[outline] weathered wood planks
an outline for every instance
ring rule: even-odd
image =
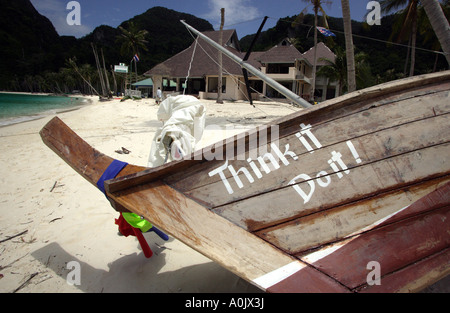
[[[448,206],[424,215],[420,215],[385,226],[344,241],[300,258],[352,289],[362,286],[367,283],[368,269],[368,264],[374,261],[379,263],[381,277],[394,272],[414,263],[446,249],[450,246],[449,226],[447,220],[450,216],[450,207]],[[332,251],[329,255],[326,250]]]
[[[270,288],[272,284],[266,285],[264,276],[290,264],[295,264],[296,270],[308,273],[303,282],[288,292],[301,292],[305,286],[313,286],[314,290],[325,292],[339,292],[348,291],[339,284],[322,273],[311,269],[305,264],[284,253],[270,244],[213,213],[165,184],[158,182],[152,182],[110,195],[113,201],[127,208],[132,208],[134,212],[144,217],[184,243],[243,278],[265,290]],[[315,280],[321,284],[314,284]]]
[[[285,157],[290,164],[286,166],[279,161],[278,162],[280,168],[275,171],[272,165],[266,160],[271,169],[271,173],[267,174],[262,170],[262,179],[257,179],[249,164],[242,161],[229,161],[228,164],[238,171],[241,165],[247,168],[255,182],[251,184],[244,174],[237,175],[244,186],[240,189],[236,184],[236,180],[231,177],[227,179],[234,193],[230,195],[221,180],[205,185],[201,188],[191,189],[184,192],[190,196],[209,205],[218,207],[228,203],[233,202],[287,186],[290,180],[298,174],[303,173],[314,179],[321,170],[333,171],[326,162],[332,157],[333,150],[343,154],[342,159],[349,169],[379,160],[440,143],[444,143],[450,140],[450,132],[446,131],[450,122],[450,118],[447,114],[432,120],[421,120],[401,126],[386,129],[382,131],[361,136],[356,138],[352,137],[352,144],[358,152],[361,163],[355,158],[346,142],[339,141],[331,145],[324,143],[321,149],[310,153],[302,153],[304,149],[298,140],[280,140],[280,151],[284,152],[288,143],[290,151],[296,153],[298,159],[294,160],[289,156]],[[191,177],[195,183],[207,180],[209,176],[205,170]],[[417,136],[417,130],[421,130],[420,137]],[[185,189],[178,184],[174,185],[178,188]],[[229,170],[223,170],[227,175]],[[316,129],[312,129],[315,134]]]
[[[384,191],[388,191],[424,180],[449,173],[449,159],[445,157],[436,160],[436,155],[441,156],[450,155],[450,144],[423,149],[419,152],[412,152],[393,158],[355,168],[340,179],[336,173],[329,175],[328,185],[320,187],[317,180],[300,180],[298,184],[267,193],[228,205],[213,211],[241,226],[252,231],[271,226],[319,211],[340,205],[348,204]],[[309,197],[307,202],[293,187],[299,187]]]
[[[368,293],[405,293],[418,292],[429,286],[450,274],[450,247],[444,250],[407,266],[399,270],[386,275],[381,280],[381,284],[377,285],[368,285],[367,283],[354,290],[355,292]]]
[[[190,158],[153,169],[144,169],[130,165],[126,166],[117,179],[105,183],[107,193],[116,209],[129,210],[143,216],[168,233],[250,282],[269,292],[343,292],[416,291],[449,273],[450,230],[448,224],[450,201],[450,166],[448,159],[450,152],[450,71],[393,82],[347,95],[277,121],[278,130],[266,125],[241,138],[235,137],[195,153]],[[46,144],[89,181],[94,184],[113,160],[93,149],[56,118],[42,130],[41,135]],[[206,153],[227,157],[227,144],[237,151],[240,139],[247,147],[259,147],[258,137],[266,128],[268,141],[275,132],[279,134],[276,147],[270,141],[262,146],[272,155],[258,161],[262,155],[254,149],[243,153],[244,159],[204,160]],[[382,285],[370,285],[367,280],[367,264],[373,260],[381,265]],[[222,175],[210,173],[223,166]]]
[[[404,100],[408,101],[418,96],[438,93],[444,91],[448,92],[450,88],[450,71],[446,72],[417,76],[368,88],[330,100],[318,106],[292,114],[273,122],[279,126],[280,138],[297,132],[300,123],[307,122],[313,125],[329,122],[337,118],[342,117],[372,108]],[[152,181],[163,178],[165,182],[171,185],[186,178],[191,184],[197,179],[190,179],[199,169],[215,166],[215,160],[204,160],[201,150],[195,152],[184,160],[170,163],[154,169],[147,169],[138,174],[106,184],[107,188],[113,192],[141,183]],[[209,152],[222,145],[223,155],[221,159],[226,160],[225,146],[231,141],[236,143],[240,136],[234,136],[204,149]],[[245,136],[243,139],[247,146],[251,146],[252,136]],[[258,133],[258,128],[248,133]],[[441,114],[440,109],[436,109],[437,114]],[[182,190],[179,186],[175,188]],[[266,125],[260,128],[267,128]]]
[[[270,242],[290,254],[295,254],[349,237],[369,230],[376,227],[380,227],[387,218],[392,222],[431,210],[437,205],[442,206],[450,202],[450,177],[425,182],[420,184],[368,198],[359,202],[333,208],[329,210],[319,212],[285,223],[256,232],[257,235]],[[411,207],[406,211],[402,212],[407,207],[444,185],[445,187],[442,192],[446,192],[446,197],[439,198],[441,202],[428,202],[426,208],[422,207],[418,210],[413,211]]]
[[[327,245],[311,253],[296,254],[298,258],[336,279],[354,291],[378,292],[386,292],[417,291],[440,278],[445,277],[450,271],[449,257],[450,237],[450,226],[447,221],[450,216],[450,182],[447,182],[408,206],[389,216],[370,228],[359,234],[353,235],[348,239],[340,240],[335,243]],[[377,283],[373,279],[370,272],[372,266],[377,267],[378,274]],[[342,264],[338,268],[335,264]]]
[[[316,116],[301,115],[297,116],[284,125],[280,125],[279,133],[280,139],[277,145],[283,154],[288,143],[289,150],[294,152],[299,157],[308,152],[305,145],[294,135],[302,131],[300,124],[312,125],[311,132],[320,143],[321,147],[325,147],[371,133],[396,127],[396,126],[450,112],[450,96],[448,91],[431,91],[427,93],[417,91],[418,94],[423,94],[425,98],[410,95],[405,99],[403,94],[397,102],[389,102],[385,100],[378,104],[371,103],[364,109],[354,104],[354,112],[349,114],[349,108],[346,108],[345,114],[341,116],[336,111],[333,117],[327,119],[321,115],[320,119]],[[196,197],[198,191],[196,189],[216,183],[219,188],[221,181],[219,175],[210,176],[205,174],[224,164],[224,158],[206,163],[195,164],[186,171],[177,173],[165,178],[165,181],[181,191],[190,193],[192,197]],[[234,158],[228,159],[229,164],[237,170],[242,167],[246,167],[251,171],[247,157],[239,155]],[[266,135],[266,140],[275,139],[270,135],[271,126],[266,126],[269,131],[267,135],[265,129],[255,131],[254,134]],[[241,191],[236,187],[235,182],[231,180],[234,192],[231,198],[238,198]],[[197,199],[210,205],[218,203],[214,201],[207,202],[200,194]],[[259,147],[260,151],[271,151],[270,145]],[[247,142],[246,148],[257,147],[257,143]],[[302,136],[311,144],[313,149],[317,149],[307,135]],[[233,175],[225,169],[224,176],[229,179]],[[245,176],[241,173],[241,181],[245,180]],[[248,196],[248,188],[246,188],[247,193],[241,197]],[[225,145],[221,150],[227,150]],[[279,170],[275,175],[280,176]],[[287,157],[290,162],[294,163],[291,159]],[[258,185],[263,182],[259,179]],[[258,155],[257,151],[251,152]],[[252,157],[255,162],[257,157]],[[447,88],[450,89],[450,83]]]
[[[93,148],[56,116],[44,126],[40,132],[40,136],[45,144],[65,161],[69,165],[89,182],[97,187],[96,184],[104,172],[113,161],[114,159],[100,152]],[[129,164],[119,172],[118,177],[129,175],[139,172],[146,168]],[[127,212],[128,210],[120,206],[115,206],[112,204],[115,209],[120,212]]]
[[[55,117],[44,126],[40,132],[40,136],[45,144],[65,161],[69,165],[89,182],[95,185],[105,170],[111,163],[114,159],[98,151],[91,146],[80,137],[62,121],[57,117]],[[137,166],[129,164],[119,174],[119,176],[129,175],[144,170],[144,167]]]

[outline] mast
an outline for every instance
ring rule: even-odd
[[[259,78],[276,90],[292,101],[296,104],[305,108],[311,107],[312,105],[302,98],[263,73],[259,70],[251,65],[245,62],[237,56],[224,48],[208,37],[201,33],[197,30],[182,20],[180,21],[190,30],[211,45],[215,48],[219,50],[224,54],[240,65],[240,66]]]
[[[96,48],[92,42],[91,44],[96,62],[98,72],[101,85],[102,89],[102,94],[103,96],[107,96],[105,83],[99,60],[98,55]]]

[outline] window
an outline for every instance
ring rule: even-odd
[[[326,98],[327,100],[330,99],[335,98],[336,88],[332,87],[328,87],[327,90]]]
[[[209,77],[208,80],[208,92],[217,93],[218,91],[218,77]],[[223,77],[222,80],[222,93],[226,93],[226,77]]]
[[[173,79],[163,78],[163,90],[166,91],[175,91],[177,86],[177,82],[176,79]]]
[[[217,91],[218,81],[218,77],[209,77],[208,80],[208,92],[212,92],[216,93]]]
[[[267,74],[288,74],[289,72],[289,68],[294,66],[293,64],[287,63],[284,64],[280,63],[271,63],[267,65]]]
[[[236,49],[236,45],[234,41],[234,36],[232,36],[228,42],[227,45],[235,49]]]

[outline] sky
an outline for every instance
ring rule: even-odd
[[[67,16],[76,12],[73,6],[68,6],[71,0],[30,0],[39,13],[50,19],[59,35],[67,35],[79,38],[92,32],[97,26],[104,25],[116,27],[123,22],[156,6],[160,6],[180,12],[187,13],[208,20],[217,31],[220,26],[220,9],[225,7],[225,29],[236,29],[239,39],[249,34],[256,33],[264,17],[269,17],[263,30],[274,27],[279,18],[296,15],[306,8],[312,14],[312,6],[308,5],[308,1],[300,0],[127,0],[78,0],[80,11],[79,25],[68,25]],[[369,0],[350,0],[351,18],[358,21],[363,21],[365,14],[369,12],[366,7]],[[341,0],[327,0],[324,9],[328,16],[337,17],[342,17]]]

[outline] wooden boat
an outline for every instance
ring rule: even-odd
[[[182,160],[172,162],[156,168],[144,168],[128,164],[114,179],[105,182],[106,193],[115,210],[134,212],[144,217],[169,234],[246,280],[268,292],[416,292],[449,274],[450,268],[450,161],[450,71],[446,71],[392,82],[348,94],[282,118],[273,123],[205,148]],[[95,185],[113,160],[90,146],[55,116],[41,131],[43,141],[88,181]]]

